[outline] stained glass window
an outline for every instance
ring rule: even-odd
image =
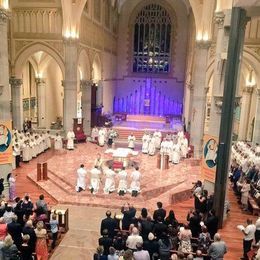
[[[161,6],[157,4],[149,4],[142,9],[138,14],[135,21],[134,26],[133,61],[133,72],[150,73],[165,73],[169,72],[170,55],[171,37],[171,32],[172,28],[171,19],[167,11]]]

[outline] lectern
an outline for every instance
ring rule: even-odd
[[[169,169],[169,155],[165,154],[161,154],[159,153],[157,157],[157,168],[162,170]]]

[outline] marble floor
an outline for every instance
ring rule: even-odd
[[[156,168],[157,162],[157,156],[151,156],[140,153],[137,156],[129,158],[139,165],[141,174],[141,192],[139,196],[133,199],[129,193],[122,198],[115,192],[106,196],[103,191],[103,185],[105,181],[104,176],[99,191],[96,195],[91,194],[88,189],[78,194],[75,190],[76,179],[77,177],[76,172],[79,165],[83,163],[88,171],[93,167],[93,163],[98,153],[101,153],[105,164],[112,159],[112,156],[104,153],[107,148],[101,147],[91,143],[85,143],[83,144],[78,144],[74,151],[69,151],[65,150],[59,154],[55,154],[52,158],[46,160],[48,164],[48,181],[37,182],[36,177],[37,173],[36,169],[32,170],[28,175],[29,178],[42,188],[59,203],[66,204],[97,206],[101,206],[105,207],[109,204],[111,208],[117,208],[121,205],[130,200],[134,202],[137,208],[142,208],[145,202],[148,208],[153,206],[156,201],[160,200],[166,205],[172,204],[172,196],[176,193],[182,192],[191,188],[193,182],[200,178],[200,167],[199,162],[193,159],[184,159],[180,164],[176,165],[171,164],[169,169],[162,171]],[[87,188],[91,180],[89,174],[87,174],[86,183]],[[133,168],[129,168],[127,172],[133,171]],[[118,185],[118,181],[116,177],[116,186]],[[129,185],[131,181],[129,177],[128,181]]]

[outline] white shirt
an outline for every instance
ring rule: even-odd
[[[256,230],[260,230],[260,216],[256,221],[255,226],[256,226]]]
[[[247,226],[244,231],[245,233],[245,235],[244,240],[249,241],[254,239],[254,235],[256,230],[256,226],[253,224],[251,224]]]

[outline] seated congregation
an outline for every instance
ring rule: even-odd
[[[38,200],[33,204],[28,194],[23,199],[16,197],[14,205],[9,205],[3,196],[1,199],[0,210],[0,259],[6,260],[11,259],[29,260],[36,259],[35,256],[39,259],[47,260],[51,251],[54,249],[59,241],[60,237],[58,216],[55,211],[51,213],[45,200],[44,199],[44,195],[40,195]]]

